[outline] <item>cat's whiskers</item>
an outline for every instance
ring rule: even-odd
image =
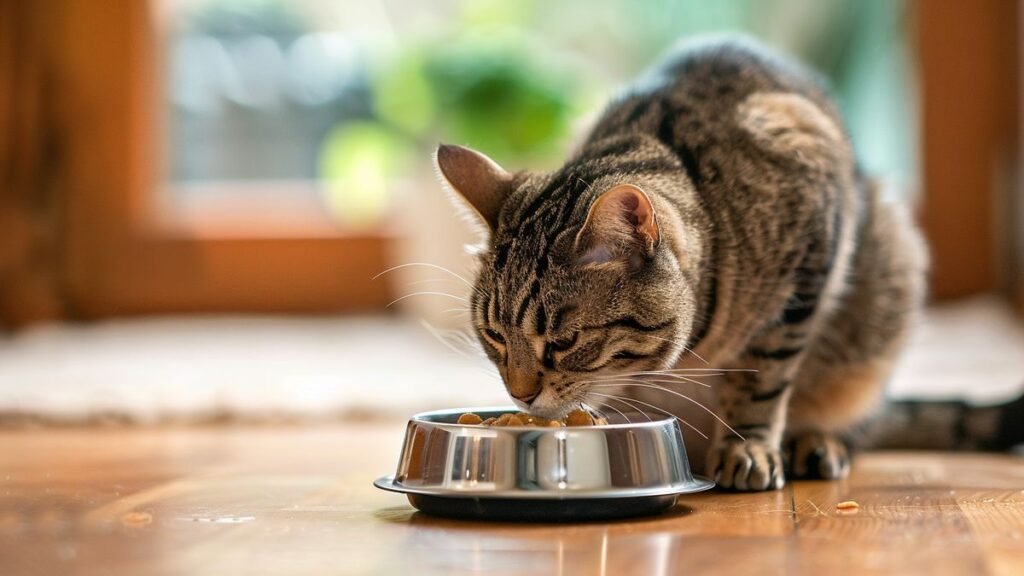
[[[679,374],[694,377],[702,377],[708,375],[723,375],[730,372],[756,372],[758,370],[738,368],[717,368],[710,367],[706,368],[684,368],[662,369],[649,369],[618,373],[615,375],[638,375],[642,374],[665,375],[674,375]]]
[[[437,264],[425,262],[410,262],[393,266],[379,273],[372,278],[372,280],[376,280],[382,276],[394,271],[414,266],[419,266],[432,268],[449,274],[458,279],[471,288],[474,288],[473,284],[469,282],[466,278],[443,266]]]
[[[460,356],[467,357],[464,351],[461,350],[454,346],[439,329],[435,327],[425,319],[421,319],[421,325],[436,339],[446,347]]]
[[[471,334],[467,331],[455,330],[448,331],[452,337],[457,339],[461,343],[479,357],[483,359],[488,360],[488,364],[493,367],[493,365],[490,361],[478,340]]]
[[[602,377],[597,377],[592,381],[601,381],[614,380],[623,377],[631,377],[636,376],[638,381],[642,380],[663,383],[680,383],[684,381],[696,384],[710,389],[711,385],[696,379],[698,378],[711,377],[725,375],[722,373],[714,373],[686,376],[671,374],[662,374],[651,372],[636,372],[634,373],[627,373]],[[665,380],[661,378],[670,378],[670,380]]]
[[[643,405],[669,416],[673,417],[692,430],[701,437],[706,440],[710,437],[683,418],[671,412],[654,405],[631,397],[628,401],[629,402]],[[587,395],[592,395],[605,396],[618,399],[622,401],[626,401],[626,398],[619,396],[599,393],[591,391]]]
[[[713,386],[701,380],[702,378],[724,376],[725,372],[708,372],[680,374],[666,373],[655,371],[637,371],[639,372],[622,373],[596,377],[592,380],[599,381],[606,381],[619,379],[625,377],[630,378],[634,378],[638,381],[649,381],[661,383],[668,383],[679,384],[687,382],[699,385],[710,389]]]
[[[712,385],[691,378],[681,377],[668,380],[655,378],[644,378],[643,381],[664,384],[673,384],[677,385],[686,382],[692,383],[707,388],[711,388]]]
[[[458,280],[470,288],[472,293],[478,296],[485,296],[484,292],[479,286],[472,283],[465,277],[444,266],[428,262],[412,262],[393,266],[373,276],[371,280],[375,280],[387,274],[404,268],[416,266],[429,268],[447,273],[452,276],[452,280]],[[436,278],[417,280],[408,283],[409,286],[420,285],[433,282],[442,282],[448,279]],[[471,303],[465,299],[467,304]]]
[[[631,407],[645,417],[648,421],[653,422],[653,419],[648,413],[625,397],[612,396],[620,402],[625,404]],[[599,392],[594,394],[600,394]]]
[[[643,382],[640,383],[624,380],[620,383],[591,383],[590,387],[629,387],[648,388],[662,391],[686,400],[701,408],[713,417],[727,429],[745,442],[745,438],[733,428],[712,410],[700,402],[682,393],[656,384]]]
[[[634,404],[630,403],[627,399],[619,396],[599,393],[595,392],[590,392],[587,396],[596,396],[602,398],[607,398],[619,402],[628,406],[633,410],[642,415],[649,421],[653,421],[651,416]]]
[[[456,330],[445,330],[437,328],[425,319],[421,319],[420,323],[430,334],[447,348],[462,357],[473,360],[488,360],[483,350],[479,347],[479,343],[474,340],[467,334],[462,331]],[[469,350],[461,349],[454,344],[451,340],[455,340]],[[486,362],[486,366],[494,370],[493,364]],[[497,375],[496,369],[491,375]],[[468,354],[469,351],[473,352],[473,355]]]
[[[426,278],[428,279],[423,279],[411,281],[406,284],[408,286],[414,286],[435,283],[454,282],[458,279],[450,278]]]
[[[673,378],[673,379],[690,378],[698,379],[700,378],[725,376],[729,373],[736,372],[757,372],[757,370],[743,369],[715,368],[703,368],[701,369],[677,369],[655,370],[643,370],[628,372],[624,372],[598,377],[599,378],[607,377],[614,378],[623,376],[632,377],[649,376]]]
[[[604,403],[599,405],[602,407],[607,408],[615,412],[621,416],[624,420],[624,421],[628,423],[633,423],[624,413],[608,404]]]
[[[715,368],[710,367],[706,368],[674,368],[658,370],[650,370],[647,372],[668,373],[678,373],[701,372],[713,371],[720,372],[757,372],[757,369],[737,368]]]
[[[624,383],[643,384],[652,382],[652,380],[636,378],[609,378],[607,379],[578,381],[581,384],[590,384],[595,385],[602,384],[600,385],[612,384],[619,385],[619,383]]]
[[[448,329],[444,331],[451,336],[457,338],[465,344],[472,346],[476,343],[472,336],[468,331],[468,329]]]
[[[632,335],[634,336],[648,338],[670,343],[674,344],[680,347],[684,354],[688,353],[694,356],[708,366],[708,361],[694,351],[693,349],[689,348],[683,343],[673,339],[667,338],[646,334],[637,333]]]
[[[411,297],[428,295],[444,297],[450,298],[467,304],[470,302],[465,298],[444,292],[434,291],[419,291],[402,296],[388,303],[384,308],[388,308],[397,303]]]

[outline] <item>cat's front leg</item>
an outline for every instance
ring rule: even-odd
[[[757,360],[744,365],[748,371],[734,371],[727,374],[719,390],[719,403],[721,415],[728,426],[718,425],[715,440],[708,454],[707,470],[722,488],[745,491],[756,491],[781,488],[785,482],[781,443],[785,428],[786,410],[791,390],[791,373],[794,367],[789,365],[773,366]]]

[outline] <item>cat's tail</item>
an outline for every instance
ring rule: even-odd
[[[856,443],[864,447],[886,449],[1004,451],[1024,443],[1024,395],[1014,400],[1001,404],[985,406],[976,406],[960,401],[895,401],[888,403],[881,413],[857,432]]]

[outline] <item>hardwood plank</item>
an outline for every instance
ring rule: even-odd
[[[1007,576],[1020,574],[1024,561],[1024,490],[1015,491],[995,490],[977,490],[975,491],[956,491],[954,496],[968,522],[979,547],[983,550],[990,573]],[[1024,479],[1017,484],[1024,487]]]
[[[437,519],[417,513],[400,496],[375,490],[369,481],[395,468],[403,427],[401,421],[312,428],[286,427],[0,431],[0,571],[5,575],[82,573],[133,574],[516,574],[818,574],[1016,574],[1024,570],[1020,539],[1024,533],[1024,465],[1019,458],[980,455],[891,453],[866,454],[856,461],[852,478],[843,482],[796,482],[782,491],[756,494],[705,493],[686,497],[671,512],[655,518],[575,524],[508,524]],[[852,498],[862,505],[856,514],[839,514],[834,504]]]
[[[831,483],[800,483],[795,488],[798,512],[796,532],[801,571],[826,574],[841,571],[865,574],[883,573],[916,574],[981,574],[985,568],[983,553],[972,536],[969,523],[949,491],[945,489],[835,482]],[[836,504],[848,500],[859,502],[859,510],[846,512],[836,509]]]

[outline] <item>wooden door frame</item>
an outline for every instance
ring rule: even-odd
[[[70,317],[93,318],[116,315],[186,311],[243,311],[298,312],[382,309],[391,295],[387,283],[370,281],[374,274],[387,266],[392,237],[386,226],[367,232],[348,232],[324,224],[322,216],[311,215],[308,226],[287,237],[221,237],[186,227],[168,227],[156,217],[159,139],[157,39],[151,3],[137,0],[63,0],[52,30],[62,109],[60,131],[64,145],[63,199],[65,220],[65,297]]]
[[[1017,1],[983,0],[968,3],[942,0],[918,0],[912,4],[916,50],[918,55],[921,95],[921,151],[923,189],[919,218],[930,245],[932,258],[931,293],[934,299],[948,299],[995,291],[1004,283],[1009,260],[1008,241],[999,231],[1007,226],[1001,221],[1012,213],[1013,175],[1018,137],[1019,73],[1019,7]]]

